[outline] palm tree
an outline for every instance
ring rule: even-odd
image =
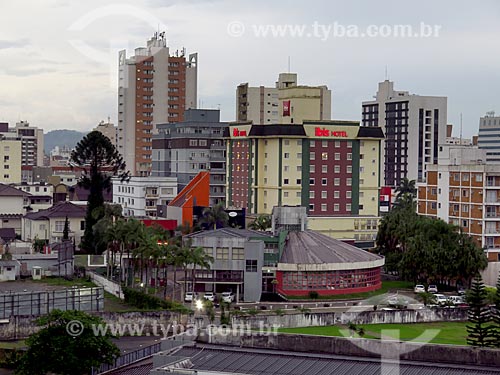
[[[225,227],[227,226],[229,221],[229,217],[224,208],[221,204],[219,204],[212,207],[208,207],[203,210],[202,217],[200,221],[201,224],[206,226],[208,230],[209,229],[215,229]]]
[[[198,265],[201,269],[205,269],[209,270],[214,260],[212,256],[208,255],[202,247],[196,247],[195,249],[191,248],[192,275],[191,280],[192,278],[192,289],[194,292],[196,281],[196,274],[195,270]]]
[[[265,231],[270,228],[271,228],[272,224],[270,215],[260,215],[249,225],[250,229],[261,231]]]
[[[401,180],[400,185],[396,188],[396,192],[397,194],[396,198],[399,202],[403,197],[408,196],[412,197],[414,199],[416,198],[417,192],[416,184],[415,180],[410,180],[406,177]]]

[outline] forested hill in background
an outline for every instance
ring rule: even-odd
[[[56,146],[62,147],[65,146],[69,147],[70,149],[74,148],[77,143],[88,133],[86,132],[81,132],[73,130],[54,130],[49,132],[44,135],[44,152],[48,155],[52,149]]]

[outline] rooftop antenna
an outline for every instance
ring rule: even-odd
[[[460,113],[460,130],[459,141],[461,146],[462,142],[462,128],[463,130],[462,125],[463,127],[462,118],[462,113]]]
[[[386,64],[385,67],[385,80],[388,80],[389,79],[388,74],[388,68]]]
[[[292,57],[288,56],[288,73],[292,72],[291,71],[291,58]]]

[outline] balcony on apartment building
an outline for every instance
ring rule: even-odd
[[[148,188],[147,186],[145,194],[146,199],[147,198],[157,198],[159,197],[158,192],[158,188]],[[156,205],[156,202],[155,203]]]
[[[490,204],[500,204],[500,191],[492,190],[488,190],[486,194],[486,196],[485,203]]]
[[[486,206],[485,218],[487,219],[491,219],[500,218],[500,207],[496,206]]]
[[[486,188],[496,188],[494,187],[500,188],[500,176],[487,176],[486,181],[486,185],[485,183]]]

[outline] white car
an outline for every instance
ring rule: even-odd
[[[186,292],[184,300],[186,302],[193,302],[196,298],[196,293],[192,292]]]
[[[222,301],[226,303],[230,303],[234,302],[235,297],[233,293],[231,292],[225,292],[223,293],[222,294]]]
[[[425,293],[426,291],[425,286],[420,284],[415,286],[414,291],[416,293]]]
[[[466,302],[464,296],[451,296],[447,299],[450,301],[456,306],[464,305]]]
[[[448,297],[442,294],[434,294],[435,298],[435,300],[437,304],[442,306],[447,304],[448,302]]]
[[[429,285],[427,289],[428,292],[431,293],[438,293],[438,289],[436,285]]]
[[[204,296],[204,299],[209,301],[214,302],[215,298],[215,294],[212,292],[205,292],[203,298]]]

